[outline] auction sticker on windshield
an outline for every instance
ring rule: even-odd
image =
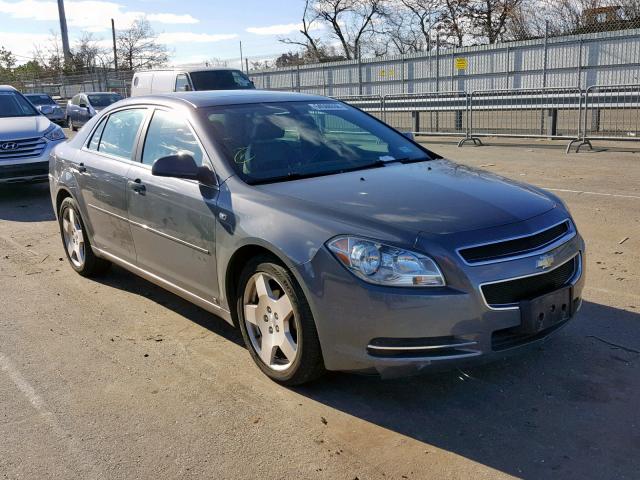
[[[345,111],[349,109],[342,103],[319,103],[317,104],[308,104],[313,109],[319,111],[336,111],[340,110]]]

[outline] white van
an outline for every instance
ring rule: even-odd
[[[136,72],[132,78],[131,97],[151,94],[199,90],[222,90],[255,89],[253,82],[240,70],[228,68],[201,68],[166,69]]]

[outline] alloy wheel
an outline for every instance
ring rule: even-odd
[[[264,272],[258,272],[253,275],[246,284],[243,300],[244,320],[248,336],[253,348],[262,362],[270,368],[276,371],[283,371],[290,367],[298,355],[300,325],[292,306],[291,300],[280,283],[272,276]]]
[[[63,215],[63,233],[65,245],[70,261],[78,268],[83,268],[85,261],[85,245],[84,236],[79,216],[73,208],[65,208]]]

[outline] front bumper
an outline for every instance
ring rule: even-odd
[[[449,282],[447,287],[410,289],[378,286],[365,283],[343,268],[327,249],[323,248],[308,262],[299,266],[296,273],[306,294],[316,321],[326,368],[330,370],[358,371],[366,373],[377,373],[384,377],[403,376],[418,373],[426,369],[448,369],[471,363],[482,362],[504,356],[506,352],[541,340],[564,325],[564,321],[534,335],[517,335],[522,316],[519,308],[495,309],[487,305],[479,287],[490,280],[507,279],[535,273],[535,256],[471,268],[458,259],[454,265],[455,253],[445,258],[435,256]],[[584,281],[584,243],[581,237],[577,234],[553,250],[559,265],[577,256],[579,267],[570,281],[573,314],[579,309]]]
[[[62,139],[57,141],[47,141],[46,145],[41,154],[37,156],[20,158],[0,159],[0,184],[13,183],[24,183],[46,181],[48,180],[49,166],[49,157],[52,150],[57,145],[66,140]]]

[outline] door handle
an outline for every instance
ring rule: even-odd
[[[83,162],[74,167],[76,171],[82,174],[87,172],[87,169]]]
[[[134,191],[136,193],[142,195],[144,195],[146,191],[146,186],[142,183],[140,179],[135,179],[137,180],[129,180],[127,183],[130,189]]]

